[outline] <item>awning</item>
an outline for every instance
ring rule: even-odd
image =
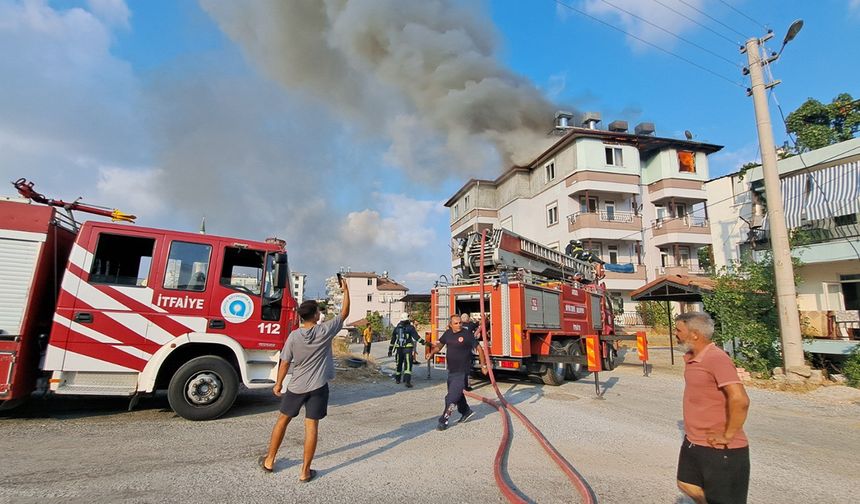
[[[811,173],[810,195],[806,212],[808,220],[820,220],[838,216],[860,213],[860,161],[854,161],[846,164],[834,166],[820,170]]]
[[[802,213],[807,203],[808,173],[801,174],[781,179],[780,183],[786,227],[789,229],[800,227]],[[762,226],[763,229],[769,229],[769,214],[765,216]]]
[[[715,285],[714,281],[706,277],[697,277],[682,275],[666,275],[659,277],[631,293],[631,299],[635,301],[668,301],[691,302],[701,302],[703,293],[713,292]]]

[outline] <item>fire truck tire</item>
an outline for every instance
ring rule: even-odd
[[[565,379],[567,365],[564,363],[552,363],[545,365],[545,369],[541,375],[541,379],[545,384],[553,386],[558,386],[564,383]],[[552,342],[550,352],[551,355],[561,355],[565,354],[565,347],[559,342]]]
[[[618,363],[617,351],[611,343],[607,343],[603,350],[602,363],[604,370],[610,371],[616,368]]]
[[[235,369],[223,358],[215,356],[202,356],[193,359],[181,366],[174,374],[170,381],[168,388],[168,400],[171,407],[178,415],[186,419],[195,421],[216,419],[228,411],[237,397],[239,382]]]
[[[587,368],[581,363],[568,363],[565,368],[565,379],[575,381],[585,377],[588,373]],[[571,356],[582,357],[582,352],[579,341],[575,340],[567,344],[564,352]]]

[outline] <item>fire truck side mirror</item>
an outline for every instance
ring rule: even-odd
[[[289,274],[287,256],[285,253],[276,253],[274,257],[274,286],[279,289],[283,289],[289,286],[288,272]]]

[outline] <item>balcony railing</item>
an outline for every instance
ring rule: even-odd
[[[793,246],[802,246],[828,242],[843,239],[855,239],[860,238],[860,213],[853,216],[847,216],[808,222],[797,228],[793,228],[789,231]],[[755,244],[755,248],[767,248],[770,237],[770,229],[753,229],[749,236]]]
[[[688,265],[676,265],[662,266],[655,268],[655,276],[670,275],[687,275],[704,276],[708,274],[708,271],[695,264],[690,264]]]
[[[630,326],[640,326],[645,325],[642,318],[641,314],[635,311],[626,311],[620,315],[615,315],[614,321],[616,325],[629,327]]]
[[[627,211],[600,210],[595,212],[590,211],[584,212],[577,212],[568,216],[568,223],[573,224],[579,219],[585,216],[597,216],[598,221],[603,222],[633,223],[639,216],[633,212]]]

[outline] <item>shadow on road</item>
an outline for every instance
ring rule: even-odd
[[[316,460],[321,460],[328,456],[368,446],[383,440],[386,443],[367,452],[357,454],[348,460],[322,471],[323,474],[336,471],[349,466],[358,461],[363,461],[385,452],[399,445],[404,442],[426,433],[434,428],[438,417],[433,416],[425,419],[405,424],[394,430],[368,438],[360,439],[343,446],[317,454]]]

